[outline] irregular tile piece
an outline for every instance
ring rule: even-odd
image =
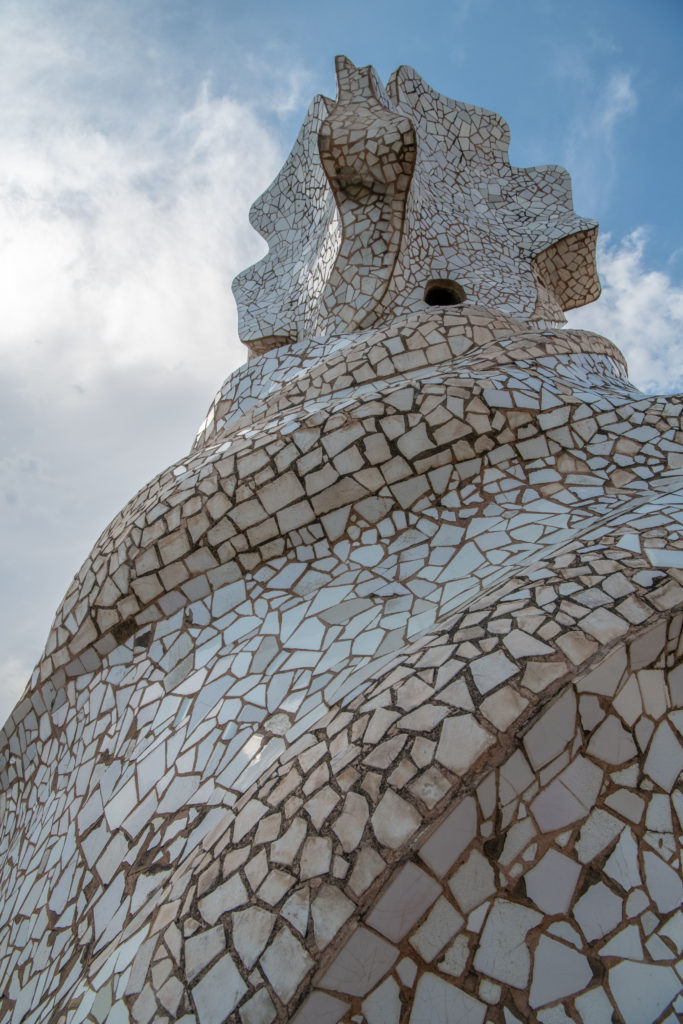
[[[422,925],[411,935],[410,942],[425,962],[431,962],[434,958],[454,936],[464,924],[464,919],[447,900],[441,897],[437,902]]]
[[[419,854],[421,858],[437,875],[442,876],[447,872],[474,837],[477,824],[476,804],[472,797],[468,797],[459,803],[440,826],[421,847]]]
[[[365,918],[368,924],[393,942],[399,942],[432,905],[441,892],[441,888],[437,882],[414,864],[409,862],[401,868],[386,888],[370,914]]]
[[[277,864],[291,865],[306,835],[306,826],[303,820],[296,818],[285,833],[271,845],[269,853],[270,861]]]
[[[309,837],[305,842],[301,856],[301,878],[306,879],[324,874],[329,870],[332,852],[332,845],[328,838]]]
[[[312,992],[292,1020],[292,1024],[336,1024],[344,1014],[350,1005],[326,993],[318,992]]]
[[[185,943],[185,967],[189,981],[194,978],[226,948],[223,926],[217,926],[189,938]]]
[[[361,926],[353,934],[343,947],[331,965],[319,980],[320,986],[355,996],[365,996],[392,966],[398,957],[398,952],[395,947],[379,936]]]
[[[678,776],[683,769],[683,747],[668,723],[664,720],[655,731],[645,763],[645,772],[654,782],[667,792],[671,792]]]
[[[261,899],[272,906],[276,906],[295,882],[295,876],[276,868],[270,872],[261,885],[258,890],[258,894]],[[329,850],[329,844],[323,843],[323,849]]]
[[[549,914],[567,913],[582,866],[551,848],[542,859],[524,876],[527,894],[539,908]]]
[[[401,1011],[400,990],[393,978],[389,977],[369,996],[361,1003],[367,1024],[399,1024]]]
[[[444,723],[436,753],[436,758],[442,765],[461,775],[474,764],[485,750],[493,744],[495,738],[477,723],[472,715],[464,715],[453,718],[449,718]]]
[[[311,958],[287,927],[283,926],[261,957],[260,962],[267,977],[278,996],[285,1004],[289,1001],[312,964]]]
[[[610,765],[620,765],[633,759],[637,754],[637,748],[630,735],[615,716],[611,715],[606,718],[593,735],[587,749],[588,754],[598,760]]]
[[[576,852],[582,863],[589,863],[597,854],[610,845],[614,838],[621,833],[624,824],[603,808],[595,808],[588,817],[581,828],[576,846]]]
[[[199,1024],[224,1024],[247,989],[247,987],[229,954],[225,954],[207,973],[193,989],[192,994],[197,1013]]]
[[[311,914],[313,921],[315,940],[319,950],[325,948],[337,934],[345,922],[351,915],[354,909],[353,903],[348,899],[335,887],[331,885],[322,885],[311,905]]]
[[[544,935],[540,939],[534,955],[534,966],[532,982],[528,1001],[533,1009],[566,997],[584,989],[592,979],[593,972],[587,959],[569,947]]]
[[[302,889],[292,894],[284,904],[281,910],[281,915],[292,924],[301,935],[305,935],[308,923],[310,897],[307,889]]]
[[[493,869],[490,863],[476,848],[464,863],[453,875],[449,881],[449,886],[461,909],[466,913],[478,906],[495,891],[495,878]]]
[[[634,925],[629,925],[616,934],[606,943],[601,948],[601,955],[616,956],[630,960],[643,960],[643,952],[639,929]]]
[[[626,961],[609,969],[609,984],[618,1008],[626,1024],[642,1024],[647,1020],[656,1020],[674,997],[680,992],[681,983],[675,972],[669,967]]]
[[[606,862],[604,868],[605,873],[611,878],[618,882],[622,888],[628,891],[641,885],[642,883],[638,861],[638,848],[630,829],[624,829],[614,850]]]
[[[660,912],[666,914],[681,906],[683,899],[683,884],[679,874],[675,871],[664,861],[651,851],[645,851],[643,858],[647,889]]]
[[[262,988],[257,990],[253,996],[246,1002],[242,1004],[239,1011],[242,1024],[272,1024],[278,1014],[270,996],[266,989]],[[191,1024],[188,1020],[187,1024]]]
[[[496,652],[475,660],[471,664],[471,670],[474,681],[480,693],[485,694],[496,687],[516,673],[516,666],[501,652]]]
[[[532,803],[530,809],[543,831],[549,831],[561,828],[584,817],[593,805],[602,781],[602,775],[598,767],[582,757],[577,757]]]
[[[385,868],[386,864],[379,854],[371,848],[365,848],[360,851],[349,880],[349,889],[358,896],[365,892],[372,883]]]
[[[357,847],[362,836],[368,816],[367,801],[359,794],[351,792],[346,797],[342,812],[333,825],[333,829],[339,838],[344,852],[350,852]]]
[[[242,961],[247,968],[251,968],[254,964],[268,941],[276,920],[274,915],[258,907],[252,907],[236,912],[232,918],[232,941]]]
[[[529,730],[524,739],[525,750],[533,767],[539,769],[557,756],[567,744],[575,731],[576,707],[576,699],[572,690],[568,690],[545,711],[538,722]]]
[[[487,918],[474,961],[475,968],[497,980],[517,988],[524,988],[528,983],[531,960],[525,940],[527,932],[542,921],[542,915],[524,906],[500,899],[496,899]]]
[[[580,995],[574,1000],[576,1008],[584,1024],[612,1024],[614,1008],[604,990],[600,988],[593,988]]]
[[[418,984],[409,1024],[483,1024],[487,1009],[486,1005],[455,986],[432,974],[424,974]]]
[[[202,916],[209,924],[213,924],[226,912],[243,905],[248,898],[246,889],[239,875],[234,875],[231,879],[219,886],[208,895],[199,900],[199,909]]]
[[[379,842],[391,849],[395,849],[404,843],[416,830],[420,822],[420,817],[417,811],[408,803],[388,788],[371,818],[372,828]]]
[[[622,919],[622,900],[602,883],[598,882],[587,890],[576,903],[573,910],[573,914],[586,938],[591,941],[604,936],[613,930]]]

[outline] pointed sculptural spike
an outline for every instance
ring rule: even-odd
[[[335,68],[337,76],[338,76],[345,71],[353,71],[356,67],[352,61],[346,55],[335,55]]]
[[[334,195],[342,226],[342,243],[320,299],[320,310],[324,317],[334,310],[347,330],[356,330],[375,322],[375,310],[390,282],[399,249],[408,193],[416,158],[415,130],[411,119],[391,109],[390,102],[372,66],[357,68],[346,58],[337,58],[338,99],[322,126],[318,135],[320,160]],[[353,294],[349,294],[349,280],[354,282]]]
[[[384,89],[375,69],[370,65],[362,67],[356,67],[346,56],[336,56],[335,61],[335,66],[337,81],[337,103],[343,104],[374,101],[386,105],[386,95]]]

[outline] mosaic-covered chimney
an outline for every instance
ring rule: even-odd
[[[558,166],[515,168],[508,161],[509,128],[497,114],[438,95],[412,68],[400,67],[383,88],[373,68],[355,68],[346,57],[337,57],[338,98],[335,102],[319,95],[313,102],[293,150],[276,180],[251,209],[252,224],[269,243],[269,255],[237,277],[233,286],[240,316],[240,337],[253,354],[314,336],[377,326],[405,313],[422,311],[428,306],[462,302],[499,309],[536,325],[564,322],[563,311],[595,300],[601,291],[595,267],[596,224],[574,214],[569,174]]]
[[[219,390],[189,452],[139,491],[103,532],[66,593],[31,681],[0,736],[0,1024],[608,1024],[671,1024],[681,1013],[681,705],[683,701],[683,396],[644,396],[629,382],[622,353],[605,337],[562,327],[563,311],[596,298],[595,225],[574,215],[566,171],[509,166],[507,126],[497,115],[438,96],[410,69],[400,68],[383,88],[374,71],[337,59],[338,99],[315,98],[284,170],[252,210],[252,222],[269,243],[269,254],[235,280],[241,338],[253,356]]]

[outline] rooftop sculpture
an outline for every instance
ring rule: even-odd
[[[406,313],[420,311],[441,280],[457,300],[495,308],[531,322],[564,322],[563,311],[597,299],[600,289],[595,266],[596,223],[575,216],[568,173],[561,167],[513,168],[508,161],[509,128],[497,114],[445,98],[430,88],[412,68],[399,67],[384,89],[372,68],[356,68],[344,57],[337,59],[338,97],[335,103],[323,97],[315,98],[294,148],[277,179],[252,209],[252,224],[270,244],[266,258],[237,277],[234,288],[240,315],[240,337],[253,353],[315,336],[374,327]]]
[[[599,335],[562,328],[563,311],[596,298],[595,224],[576,217],[564,169],[510,167],[507,126],[497,115],[438,96],[411,69],[400,68],[383,88],[374,71],[337,58],[338,100],[316,97],[283,172],[253,208],[251,221],[269,242],[269,254],[235,280],[241,336],[252,357],[219,391],[188,455],[141,490],[104,531],[68,591],[25,695],[5,727],[0,750],[1,815],[0,1024],[269,1023],[452,1024],[671,1021],[680,987],[680,737],[683,672],[683,399],[643,396],[629,382],[619,349]]]

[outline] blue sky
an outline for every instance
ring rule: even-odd
[[[315,92],[334,94],[333,56],[345,52],[356,64],[373,63],[384,79],[400,64],[412,64],[436,90],[501,113],[511,126],[511,159],[514,164],[561,163],[572,173],[576,210],[600,222],[603,298],[573,316],[571,322],[606,334],[625,350],[635,383],[649,391],[683,390],[683,205],[680,200],[683,108],[683,3],[679,0],[574,0],[463,0],[423,3],[348,0],[345,4],[217,0],[4,0],[0,8],[0,302],[4,319],[0,339],[0,720],[8,713],[38,657],[59,599],[100,531],[140,485],[186,451],[222,378],[244,360],[229,285],[231,278],[265,251],[247,221],[248,206],[276,174]]]

